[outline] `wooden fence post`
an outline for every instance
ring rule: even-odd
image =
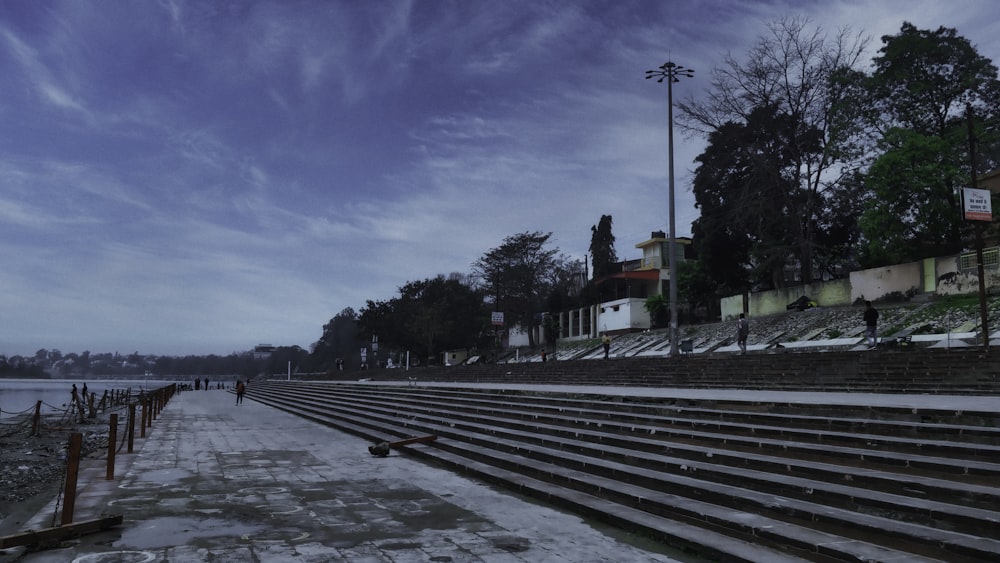
[[[113,412],[110,416],[109,429],[109,440],[107,464],[106,476],[106,480],[114,480],[115,456],[115,449],[117,438],[118,414]]]
[[[130,404],[129,409],[128,426],[127,430],[128,436],[128,453],[133,453],[134,441],[135,428],[136,406],[135,404]]]
[[[34,436],[38,435],[38,431],[40,423],[40,413],[42,402],[40,399],[36,403],[33,419],[32,430],[31,435]]]
[[[76,493],[80,458],[82,447],[82,433],[72,433],[70,437],[67,464],[67,470],[64,495],[63,509],[61,517],[61,524],[66,525],[72,523],[74,514]]]

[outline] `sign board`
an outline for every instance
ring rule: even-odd
[[[492,325],[499,326],[504,326],[504,312],[493,312],[491,317]]]
[[[992,222],[991,199],[991,193],[989,190],[966,188],[963,191],[963,202],[964,220]]]

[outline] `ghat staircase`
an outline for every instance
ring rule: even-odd
[[[247,397],[376,442],[436,434],[435,442],[405,447],[406,453],[661,542],[698,561],[931,561],[970,562],[997,561],[1000,547],[1000,407],[981,410],[876,406],[865,402],[871,392],[999,396],[1000,354],[978,349],[851,352],[557,362],[362,372],[363,381],[322,381],[254,381]],[[811,391],[809,403],[757,398],[719,400],[711,389]],[[823,400],[830,393],[854,393],[851,401]],[[581,392],[579,385],[604,385],[599,391]],[[690,389],[705,389],[704,397],[692,399]],[[671,396],[671,389],[687,389],[683,398]]]

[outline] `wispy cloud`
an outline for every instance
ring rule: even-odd
[[[561,251],[581,258],[589,245],[590,228],[605,214],[613,214],[620,255],[634,257],[633,244],[666,227],[666,88],[642,77],[670,57],[697,70],[695,78],[676,84],[675,98],[703,95],[711,70],[729,52],[738,58],[777,16],[804,15],[831,29],[847,24],[878,35],[897,32],[904,18],[922,27],[955,26],[993,60],[1000,58],[1000,25],[989,0],[962,0],[960,9],[933,1],[709,2],[462,2],[251,1],[228,4],[180,0],[122,3],[103,13],[83,2],[49,2],[0,5],[0,70],[7,86],[0,107],[6,134],[0,136],[0,280],[0,353],[32,353],[41,347],[101,351],[121,349],[155,353],[225,353],[263,343],[309,345],[320,337],[323,324],[342,309],[389,297],[407,281],[469,269],[472,262],[507,236],[526,231],[550,231]],[[695,214],[689,177],[705,140],[675,132],[679,234],[687,234]]]

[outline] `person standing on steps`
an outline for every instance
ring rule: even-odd
[[[865,301],[866,307],[863,317],[866,327],[866,338],[868,341],[869,349],[873,349],[877,347],[877,326],[879,315],[878,311],[873,307],[871,301]]]
[[[737,328],[737,342],[741,352],[741,354],[746,354],[746,347],[749,330],[748,321],[744,313],[740,313]]]
[[[609,356],[611,340],[610,336],[606,333],[603,333],[601,340],[602,344],[604,353],[604,358],[605,360],[609,359]]]

